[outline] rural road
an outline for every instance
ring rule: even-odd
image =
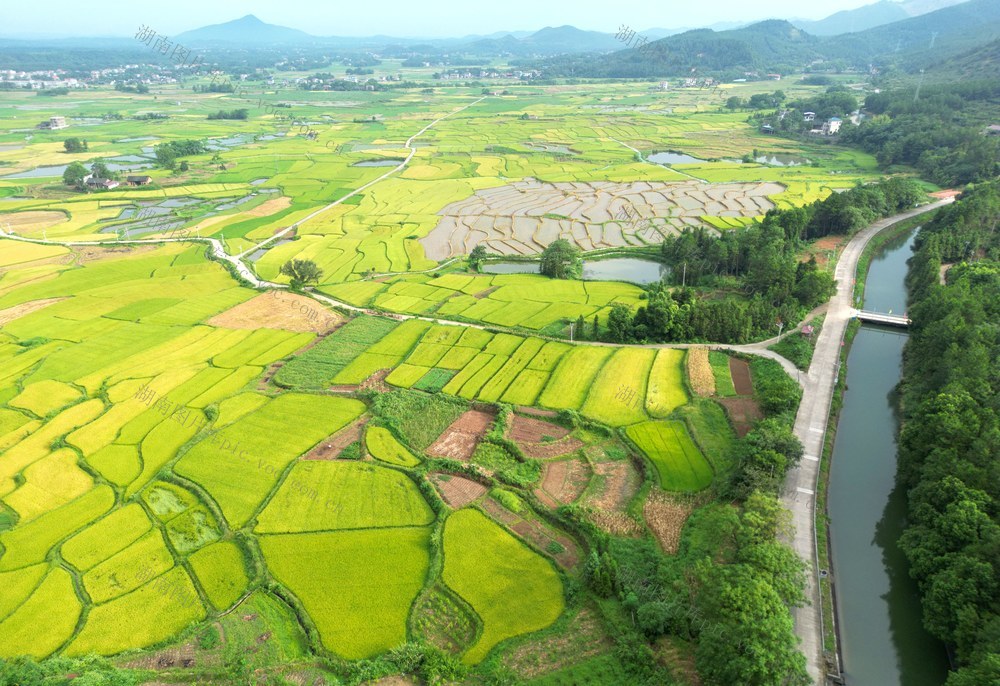
[[[816,493],[819,468],[833,394],[840,369],[840,354],[848,322],[854,316],[853,297],[855,277],[860,256],[871,239],[884,229],[899,222],[937,209],[954,201],[950,198],[876,222],[854,236],[845,247],[837,263],[835,274],[837,285],[836,292],[828,305],[826,317],[818,338],[808,373],[801,379],[803,394],[794,426],[794,432],[804,446],[804,456],[799,465],[788,473],[782,499],[784,505],[792,514],[794,533],[791,543],[796,552],[807,564],[806,597],[810,604],[793,611],[797,635],[801,638],[801,649],[806,654],[808,671],[815,684],[825,684],[827,671],[823,646],[823,628],[822,607],[818,581],[818,563],[815,524]]]
[[[816,684],[824,684],[826,671],[822,634],[822,607],[819,592],[815,520],[816,492],[819,467],[833,393],[840,366],[839,357],[848,321],[854,316],[853,298],[854,280],[860,256],[871,239],[888,226],[954,202],[953,197],[876,222],[854,236],[845,247],[837,263],[835,274],[838,289],[826,308],[826,318],[817,340],[811,365],[807,374],[800,373],[789,360],[766,348],[780,338],[744,345],[706,344],[656,344],[643,347],[658,348],[709,347],[768,357],[781,363],[787,373],[803,387],[803,395],[794,426],[794,432],[804,446],[804,457],[800,464],[789,472],[782,497],[783,504],[792,514],[794,534],[790,542],[797,553],[807,564],[806,595],[809,605],[793,610],[796,631],[807,659],[808,672]],[[256,289],[286,289],[287,285],[261,280],[243,263],[242,255],[228,255],[221,240],[189,236],[173,239],[142,239],[110,242],[54,241],[28,238],[5,232],[0,227],[0,237],[40,244],[70,246],[132,244],[154,244],[166,242],[208,242],[216,258],[229,264]],[[415,315],[389,314],[347,304],[320,293],[312,292],[314,299],[346,310],[402,320],[418,319],[435,323],[485,329],[501,328]],[[628,344],[588,342],[577,344],[622,347]],[[818,307],[809,318],[823,309]],[[798,329],[790,329],[785,337]]]
[[[406,168],[417,151],[412,142],[441,121],[461,112],[485,100],[489,96],[484,96],[474,101],[454,110],[432,121],[419,131],[408,138],[403,147],[409,151],[407,157],[397,166],[369,182],[359,187],[335,201],[315,211],[274,234],[268,238],[238,254],[234,257],[240,258],[258,251],[266,245],[279,239],[303,223],[316,217],[341,204],[350,198],[362,192]]]

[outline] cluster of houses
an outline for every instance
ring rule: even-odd
[[[818,125],[816,123],[816,113],[807,111],[803,113],[803,121],[806,123],[813,123],[812,128],[807,133],[814,135],[832,136],[839,133],[844,120],[838,117],[832,117]],[[864,117],[859,111],[855,111],[850,118],[851,123],[858,126]],[[767,134],[772,134],[776,133],[775,127],[768,123],[761,125],[760,132]],[[790,110],[782,110],[779,114],[779,120],[783,120],[790,112]]]
[[[843,120],[838,117],[832,117],[818,126],[814,125],[808,133],[815,135],[822,135],[829,136],[836,135],[842,126]],[[804,122],[815,122],[816,114],[813,112],[803,112]]]
[[[116,188],[121,185],[120,182],[112,179],[106,179],[97,177],[92,174],[83,177],[83,182],[87,188],[109,190]],[[152,177],[145,175],[131,175],[126,177],[125,183],[129,186],[138,186],[147,185],[152,182]]]

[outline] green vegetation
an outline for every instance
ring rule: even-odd
[[[390,428],[408,444],[422,450],[430,446],[447,427],[465,411],[465,403],[443,396],[429,395],[407,391],[398,391],[381,395],[376,396],[372,410],[383,419]]]
[[[340,461],[311,461],[296,464],[259,517],[256,531],[260,533],[295,533],[352,529],[425,526],[433,521],[434,515],[414,482],[400,471],[367,463]]]
[[[313,285],[319,282],[323,275],[323,271],[312,260],[290,260],[281,266],[280,273],[289,278],[292,290],[301,290],[304,286]]]
[[[375,458],[388,463],[406,467],[412,467],[419,464],[420,460],[398,442],[389,430],[379,427],[370,427],[366,434],[366,445],[368,450]]]
[[[729,361],[729,355],[719,351],[709,351],[709,361],[715,381],[715,395],[722,397],[731,397],[736,395],[734,383],[732,379]]]
[[[586,83],[542,93],[535,83],[510,85],[517,98],[488,98],[458,113],[482,90],[451,83],[413,99],[414,91],[380,79],[374,92],[357,83],[340,124],[310,134],[273,135],[281,99],[294,101],[295,121],[323,121],[333,93],[297,89],[291,98],[246,78],[274,103],[262,116],[220,121],[211,113],[244,108],[248,100],[229,86],[183,87],[184,108],[172,108],[180,86],[157,84],[155,98],[170,114],[149,111],[154,99],[132,85],[109,113],[101,91],[82,93],[73,116],[103,118],[88,131],[88,151],[69,151],[60,136],[42,133],[2,156],[12,172],[99,155],[155,155],[152,185],[69,193],[56,176],[0,181],[5,222],[25,238],[107,244],[109,248],[0,240],[0,656],[27,652],[98,682],[101,663],[66,656],[134,651],[121,660],[194,649],[194,663],[142,678],[247,684],[259,680],[370,683],[402,672],[426,683],[530,681],[519,655],[557,653],[580,615],[589,652],[542,682],[670,683],[659,645],[683,645],[686,656],[700,649],[702,627],[678,608],[650,607],[644,592],[676,593],[687,604],[709,587],[728,602],[730,586],[709,584],[749,542],[732,524],[752,488],[773,484],[753,479],[779,443],[771,433],[747,446],[735,439],[721,406],[688,394],[681,351],[566,344],[551,338],[694,336],[683,315],[715,299],[730,300],[764,330],[774,312],[760,304],[776,293],[761,287],[770,267],[785,268],[786,223],[762,215],[769,206],[787,211],[874,178],[875,161],[862,154],[760,138],[745,115],[706,108],[705,94],[687,89],[646,93],[645,84]],[[710,228],[710,236],[753,234],[738,260],[782,235],[781,260],[754,266],[759,284],[722,269],[713,277],[692,261],[673,272],[688,288],[577,280],[581,250],[613,246],[606,254],[653,256],[663,236],[687,226]],[[489,216],[499,243],[434,245],[459,206],[492,191],[610,194],[614,198],[593,217],[567,206]],[[260,297],[195,239],[211,235],[261,277],[385,315],[320,322],[285,299]],[[667,556],[651,534],[657,482],[700,504],[685,527],[681,551]],[[546,247],[555,278],[540,274],[479,274],[475,269],[491,254]],[[620,201],[691,188],[692,207],[680,218],[662,204],[641,211],[655,220],[638,233],[620,219]],[[454,110],[416,141],[419,149],[406,166],[358,194],[345,196],[388,170],[353,166],[357,161],[404,158],[398,146],[427,122]],[[751,155],[763,140],[777,153],[808,154],[815,166],[781,168],[728,162]],[[684,151],[705,160],[672,168],[643,161],[617,141]],[[787,628],[762,610],[761,651],[783,656]],[[423,455],[438,440],[471,451],[469,460]],[[790,281],[795,299],[817,284],[808,262]],[[775,600],[748,571],[746,607]],[[711,184],[725,184],[750,203],[710,203]],[[763,84],[733,86],[734,96],[758,104]],[[498,521],[451,498],[482,493],[478,500]],[[651,455],[653,471],[625,444],[629,435]],[[764,370],[762,395],[787,390]],[[788,98],[803,98],[817,91],[789,82]],[[567,494],[550,490],[563,468]],[[461,429],[447,431],[470,408],[487,414],[464,417]],[[561,411],[557,417],[532,416],[529,408]],[[737,623],[725,606],[712,621]],[[748,669],[728,680],[756,684]],[[711,255],[730,239],[698,246]],[[635,195],[639,179],[657,191]]]
[[[798,369],[806,371],[810,366],[816,341],[822,328],[822,316],[812,321],[813,331],[809,336],[804,333],[794,333],[790,334],[774,345],[768,346],[770,350],[778,353],[793,363]]]
[[[906,529],[899,541],[922,594],[923,622],[929,632],[953,648],[960,669],[949,676],[948,686],[963,686],[996,680],[999,655],[990,627],[997,624],[996,583],[1000,571],[994,551],[1000,534],[997,506],[1000,501],[1000,484],[992,475],[997,461],[993,439],[1000,427],[994,410],[1000,387],[991,369],[1000,355],[1000,346],[994,333],[1000,318],[1000,242],[994,230],[1000,220],[1000,186],[996,182],[971,189],[953,206],[942,209],[919,236],[908,279],[914,322],[904,358],[903,396],[904,420],[899,439],[900,459],[897,482],[909,493]],[[947,272],[947,286],[939,283],[940,264],[961,261]]]
[[[477,510],[462,510],[452,514],[446,522],[443,541],[445,562],[443,577],[445,583],[471,605],[483,622],[483,632],[464,657],[465,663],[476,663],[482,660],[496,644],[508,638],[549,626],[562,612],[564,604],[561,580],[547,561],[527,548]]]
[[[400,529],[374,529],[333,533],[297,534],[260,537],[261,549],[274,575],[291,590],[312,619],[324,645],[335,653],[350,659],[369,657],[402,644],[406,637],[406,622],[410,607],[424,583],[429,563],[427,548],[430,532],[425,528],[404,528]]]
[[[322,388],[330,384],[336,375],[350,363],[396,328],[397,324],[389,320],[371,317],[359,317],[352,320],[312,348],[283,366],[275,378],[276,383],[291,388]]]
[[[706,487],[712,482],[713,474],[711,467],[689,436],[683,422],[658,422],[654,421],[629,426],[626,430],[626,434],[651,461],[659,475],[660,486],[665,490],[688,492],[696,492]]]
[[[540,273],[551,278],[562,279],[578,278],[582,270],[582,261],[579,249],[565,239],[557,239],[546,247],[541,256]]]

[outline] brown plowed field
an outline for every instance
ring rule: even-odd
[[[344,322],[343,317],[326,309],[310,298],[292,293],[276,290],[268,293],[261,294],[210,319],[207,323],[218,327],[234,329],[257,329],[262,328],[301,332],[310,332],[325,334],[334,330]]]
[[[749,365],[743,360],[733,357],[729,357],[729,364],[731,375],[734,385],[737,394],[743,396],[753,396],[753,389]]]
[[[461,415],[456,421],[452,423],[427,451],[429,455],[465,461],[469,461],[480,439],[489,429],[494,419],[492,414],[478,410],[469,410]]]
[[[508,436],[517,443],[527,457],[542,459],[557,457],[567,454],[582,447],[583,443],[579,440],[568,436],[569,430],[560,426],[534,418],[514,415],[511,427],[508,432]],[[543,442],[545,438],[557,440]]]
[[[430,481],[435,485],[442,497],[448,505],[456,509],[460,508],[474,501],[486,493],[487,488],[480,483],[464,477],[441,473],[430,474]]]
[[[520,537],[530,542],[538,549],[553,557],[561,566],[567,569],[572,569],[578,564],[580,557],[580,551],[575,542],[567,536],[548,527],[536,519],[527,519],[512,512],[490,497],[482,502],[483,509],[493,518],[510,528]],[[556,554],[549,552],[548,547],[553,541],[562,546],[563,551]]]
[[[641,481],[633,465],[627,460],[599,462],[594,467],[596,474],[603,482],[587,499],[586,505],[592,509],[590,517],[597,526],[610,533],[624,536],[637,535],[642,532],[642,525],[624,512],[639,488]]]
[[[514,414],[510,431],[512,439],[518,442],[541,443],[547,437],[554,439],[560,439],[569,434],[569,430],[558,425],[532,418]]]
[[[719,398],[718,401],[726,410],[737,434],[741,438],[749,432],[753,423],[758,420],[763,418],[763,414],[755,401],[752,397]]]
[[[535,490],[535,495],[548,506],[554,508],[561,504],[571,504],[582,494],[590,480],[591,470],[588,464],[582,460],[575,459],[548,462],[543,465],[542,482],[541,487]]]
[[[555,411],[523,406],[519,406],[515,409],[520,413],[543,417],[555,418],[559,414]]]
[[[603,628],[597,613],[585,606],[570,622],[566,630],[522,645],[505,655],[502,659],[503,664],[516,672],[524,679],[530,679],[562,669],[610,650],[614,645]]]
[[[8,308],[0,310],[0,325],[3,325],[65,299],[66,298],[47,298],[28,302]]]
[[[323,441],[307,454],[303,459],[308,460],[335,460],[345,448],[356,441],[360,440],[363,430],[368,418],[364,417],[329,437]]]
[[[653,489],[650,494],[644,506],[644,516],[649,527],[665,552],[669,554],[674,554],[678,551],[683,526],[692,509],[691,505],[676,501],[659,489]]]

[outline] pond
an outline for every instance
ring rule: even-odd
[[[607,280],[626,281],[642,285],[657,282],[670,273],[669,267],[653,260],[637,258],[612,258],[601,260],[583,260],[582,280]],[[525,262],[501,262],[485,263],[482,268],[483,272],[496,274],[539,273],[540,265],[537,261]]]
[[[3,176],[0,178],[17,179],[32,178],[55,177],[60,177],[66,169],[68,165],[59,165],[57,166],[44,166],[29,170]]]
[[[350,166],[354,167],[395,167],[401,164],[406,160],[402,159],[374,159],[372,160],[367,160],[355,163]]]
[[[756,163],[765,164],[771,166],[778,166],[785,167],[810,165],[812,161],[804,157],[787,154],[767,154],[755,158]]]
[[[584,261],[582,279],[587,280],[606,280],[627,281],[643,285],[658,282],[670,273],[669,267],[659,262],[651,260],[635,258],[612,258],[603,260]]]
[[[700,163],[706,161],[683,153],[668,151],[651,154],[647,157],[648,161],[658,164],[666,165],[677,164],[685,164]]]

